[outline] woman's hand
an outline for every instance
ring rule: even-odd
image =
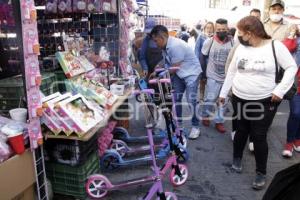
[[[281,102],[282,100],[283,99],[279,97],[274,94],[272,94],[271,102]]]

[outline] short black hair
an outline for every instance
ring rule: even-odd
[[[250,13],[254,12],[262,14],[261,13],[261,11],[259,9],[255,8],[253,8],[250,12]]]
[[[168,30],[165,26],[161,25],[157,25],[154,27],[153,28],[150,34],[151,37],[155,37],[161,34],[162,33],[166,34],[167,36],[168,34]]]
[[[220,18],[216,20],[216,24],[228,24],[228,21],[227,20],[223,18]]]
[[[201,24],[197,24],[196,27],[197,30],[201,30],[202,26]]]
[[[183,24],[180,26],[181,30],[182,31],[187,31],[187,25],[185,24]]]

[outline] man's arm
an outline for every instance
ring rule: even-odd
[[[144,38],[142,45],[140,50],[138,59],[141,66],[143,70],[144,71],[148,72],[148,67],[146,59],[146,53],[148,46],[149,40],[148,36]]]

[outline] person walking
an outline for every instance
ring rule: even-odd
[[[233,158],[232,169],[239,173],[242,173],[242,165],[243,151],[249,135],[251,135],[254,145],[254,153],[256,164],[256,175],[252,185],[253,189],[263,189],[266,183],[267,163],[268,153],[267,134],[268,130],[271,125],[280,103],[284,95],[291,87],[294,81],[294,77],[297,71],[296,63],[286,47],[280,41],[272,41],[270,36],[267,34],[261,21],[254,16],[249,16],[240,20],[237,25],[238,31],[238,38],[241,44],[237,48],[230,64],[226,78],[219,97],[219,103],[223,104],[231,88],[232,88],[232,102],[234,110],[237,114],[236,133],[234,138],[233,153]],[[279,84],[275,83],[276,64],[272,46],[274,46],[275,52],[281,52],[276,54],[278,63],[285,71],[282,80]]]
[[[290,111],[288,120],[287,125],[287,138],[286,143],[283,150],[282,155],[283,156],[287,158],[291,158],[293,156],[293,152],[294,150],[298,152],[300,152],[300,68],[299,69],[297,75],[298,88],[297,93],[294,97],[294,98],[289,101]],[[283,41],[290,51],[291,52],[292,52],[296,62],[297,66],[300,67],[300,34],[297,26],[293,26],[290,35],[287,39]]]
[[[207,83],[205,92],[203,112],[202,113],[202,122],[204,126],[209,126],[210,124],[211,115],[218,99],[219,94],[225,78],[225,66],[228,55],[230,51],[233,46],[233,41],[232,37],[228,33],[228,23],[226,19],[217,19],[215,26],[215,36],[206,40],[203,45],[202,50],[203,57],[208,57],[206,74],[207,78]],[[214,116],[215,126],[218,132],[223,133],[227,132],[224,126],[224,114],[225,106],[217,106]]]
[[[290,24],[286,21],[283,18],[285,9],[285,5],[284,1],[280,0],[273,0],[269,8],[269,18],[265,21],[264,26],[265,29],[268,35],[269,35],[274,39],[281,41],[282,41],[289,36],[290,30],[292,26],[292,24]]]
[[[188,40],[188,44],[194,51],[195,47],[195,44],[198,37],[198,34],[196,30],[194,29],[193,29],[188,33],[190,34],[190,38]]]
[[[183,41],[182,40],[168,35],[168,30],[165,26],[157,25],[152,30],[150,34],[152,38],[156,43],[159,48],[163,50],[164,60],[165,58],[165,64],[169,67],[179,67],[176,73],[172,74],[171,79],[172,85],[175,92],[176,110],[178,118],[179,124],[183,125],[182,124],[182,107],[181,103],[184,91],[186,92],[187,102],[189,103],[192,113],[191,112],[192,120],[191,118],[192,128],[188,138],[195,139],[199,137],[200,133],[200,125],[199,121],[197,117],[197,91],[199,83],[199,77],[202,71],[200,64],[193,51],[188,45],[188,44]]]
[[[202,51],[203,43],[204,43],[206,39],[211,38],[214,34],[214,23],[212,22],[207,22],[204,27],[203,33],[201,33],[198,37],[196,41],[195,48],[195,54],[197,58],[198,58],[202,68],[203,73],[201,74],[200,79],[200,100],[203,100],[204,98],[205,89],[207,77],[206,76],[206,68],[203,67],[206,66],[207,66],[207,57],[202,56],[201,49]]]
[[[187,31],[188,29],[186,24],[182,24],[180,27],[181,30],[180,31],[178,37],[179,38],[187,43],[190,37],[190,35]]]
[[[226,62],[225,69],[226,73],[227,71],[230,63],[231,63],[233,55],[236,49],[240,44],[238,40],[238,35],[236,31],[235,38],[235,45],[230,52],[228,58]],[[261,11],[258,9],[255,8],[250,11],[249,16],[253,16],[261,20]],[[232,120],[232,128],[231,137],[233,141],[236,131],[236,121],[233,117]],[[249,137],[249,143],[248,145],[249,151],[253,153],[254,152],[254,148],[253,141],[250,135]],[[236,113],[233,112],[233,116],[234,116],[236,116]]]

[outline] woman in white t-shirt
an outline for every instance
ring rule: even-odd
[[[241,44],[237,47],[231,63],[223,86],[220,95],[219,103],[223,103],[231,88],[233,93],[232,102],[234,111],[237,113],[237,129],[234,141],[233,162],[232,167],[235,171],[240,173],[242,169],[242,163],[243,151],[249,135],[253,138],[254,146],[254,152],[256,163],[256,176],[252,186],[255,189],[261,189],[265,186],[266,180],[266,173],[268,152],[267,135],[268,130],[271,125],[279,105],[283,97],[293,84],[295,75],[297,71],[296,63],[286,47],[280,41],[274,41],[274,45],[278,63],[285,71],[282,81],[278,84],[275,83],[275,72],[276,72],[274,55],[272,49],[272,42],[271,37],[267,34],[261,21],[255,17],[249,16],[242,19],[238,22],[238,37]]]

